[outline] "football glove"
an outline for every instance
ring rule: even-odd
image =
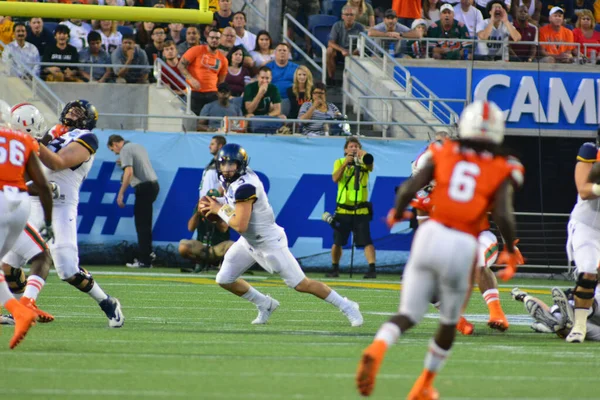
[[[50,242],[54,243],[55,236],[54,233],[53,229],[52,224],[47,222],[44,227],[40,230],[40,234],[46,243]]]
[[[525,263],[525,260],[520,251],[516,245],[519,241],[519,239],[514,241],[514,252],[511,254],[505,249],[501,252],[497,260],[497,264],[504,264],[507,266],[498,272],[498,277],[503,281],[509,281],[515,274],[517,270],[518,265],[521,265]]]
[[[411,220],[414,216],[414,213],[411,211],[403,211],[402,215],[401,216],[397,216],[396,210],[397,209],[393,208],[389,210],[389,211],[386,218],[386,222],[387,226],[391,229],[396,223],[407,220]]]

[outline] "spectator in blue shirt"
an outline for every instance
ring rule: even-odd
[[[284,42],[280,42],[275,49],[275,60],[265,65],[270,68],[272,72],[272,79],[271,83],[278,88],[282,100],[288,99],[288,93],[287,95],[288,88],[292,87],[296,70],[298,65],[289,61],[290,52],[290,48],[288,44]]]
[[[99,32],[95,31],[91,31],[87,37],[89,47],[82,49],[79,53],[79,59],[80,63],[91,64],[112,64],[110,55],[106,51],[102,49],[102,38]],[[112,76],[112,69],[104,67],[94,67],[92,71],[90,67],[83,67],[80,72],[84,79],[88,81],[96,81],[101,83],[109,81]]]

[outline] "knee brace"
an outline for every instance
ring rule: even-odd
[[[79,271],[75,274],[67,279],[63,279],[76,288],[85,293],[88,293],[92,288],[94,284],[93,276],[89,272],[83,268],[79,267]]]
[[[27,278],[23,270],[19,268],[10,267],[10,272],[4,276],[5,278],[10,290],[14,294],[19,294],[24,293],[27,282]]]
[[[584,278],[584,273],[579,273],[577,278],[576,287],[573,293],[574,296],[585,300],[593,299],[594,295],[595,289],[598,283],[598,279],[593,280]],[[584,291],[580,289],[591,289],[591,291]]]

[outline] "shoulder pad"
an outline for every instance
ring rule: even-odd
[[[235,198],[236,202],[242,202],[256,200],[257,196],[256,195],[256,187],[248,183],[244,183],[236,189],[235,194]]]
[[[598,149],[595,143],[591,142],[586,142],[580,147],[576,158],[578,162],[592,163],[596,161],[598,152]]]
[[[74,141],[84,146],[90,153],[91,154],[95,154],[98,148],[98,140],[96,135],[90,132],[86,133],[84,133],[78,136]]]
[[[511,156],[507,158],[507,163],[511,171],[510,173],[510,177],[513,182],[518,189],[523,185],[524,179],[524,167],[519,160],[515,157]]]

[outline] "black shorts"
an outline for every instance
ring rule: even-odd
[[[355,235],[355,243],[357,247],[363,247],[373,243],[370,234],[370,221],[371,219],[369,215],[337,214],[336,214],[335,218],[339,223],[340,225],[338,229],[334,231],[334,244],[341,246],[345,246],[348,241],[350,233],[353,231]],[[354,224],[354,230],[353,227],[353,222]]]

